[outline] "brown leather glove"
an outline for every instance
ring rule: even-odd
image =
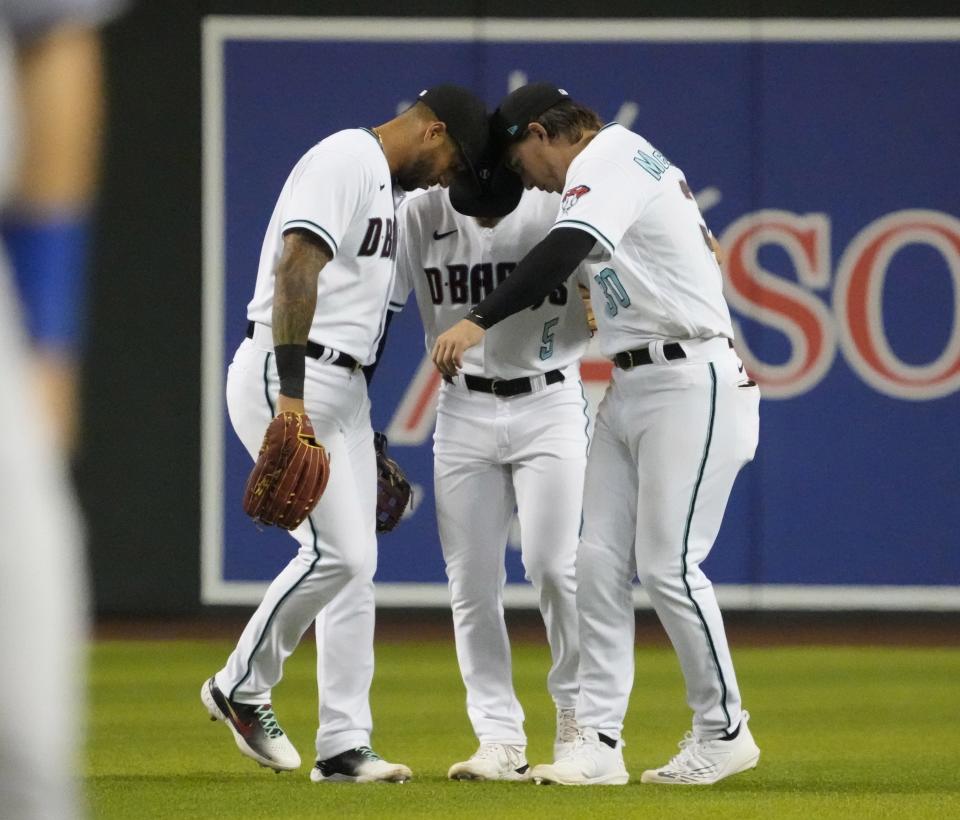
[[[330,459],[324,447],[317,442],[312,424],[306,415],[290,412],[284,412],[277,415],[267,428],[257,461],[246,483],[243,501],[244,511],[258,523],[292,530],[299,526],[315,507],[326,487],[330,472]]]

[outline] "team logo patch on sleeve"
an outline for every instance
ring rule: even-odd
[[[561,206],[561,210],[565,213],[571,209],[583,195],[589,193],[591,189],[587,186],[581,185],[573,187],[566,191],[562,199]]]

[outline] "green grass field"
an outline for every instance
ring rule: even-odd
[[[443,642],[379,644],[372,702],[375,722],[374,747],[385,757],[410,764],[416,779],[404,785],[311,784],[308,777],[316,722],[315,654],[310,641],[300,646],[273,698],[279,719],[305,760],[300,772],[277,775],[240,756],[226,727],[209,721],[197,695],[202,681],[221,665],[232,647],[227,641],[102,641],[93,646],[86,765],[86,793],[94,818],[213,818],[420,817],[519,818],[634,817],[707,818],[946,818],[960,816],[960,649],[819,648],[735,649],[735,659],[754,734],[763,752],[758,768],[711,787],[687,788],[639,784],[641,770],[668,760],[689,723],[677,663],[668,648],[638,648],[636,681],[625,733],[625,759],[633,781],[625,787],[564,788],[502,783],[454,783],[444,779],[449,764],[472,754],[476,745],[465,714],[464,697],[452,646]],[[530,763],[547,761],[551,749],[554,713],[544,683],[548,662],[545,646],[515,646],[515,682],[526,711]]]

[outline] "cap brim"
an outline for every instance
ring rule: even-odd
[[[490,183],[482,184],[476,176],[472,179],[461,174],[449,187],[449,196],[452,207],[460,213],[471,217],[492,218],[505,216],[515,210],[523,194],[523,185],[519,176],[505,168],[502,164],[498,164],[493,171]]]

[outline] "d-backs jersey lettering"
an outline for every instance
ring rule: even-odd
[[[608,357],[654,340],[677,340],[733,336],[730,315],[722,293],[722,278],[702,216],[682,172],[645,139],[614,122],[603,128],[574,160],[567,172],[560,212],[553,227],[572,227],[587,231],[598,240],[588,259],[592,303],[598,326],[601,352]]]
[[[323,269],[318,280],[317,307],[308,339],[352,356],[362,364],[372,363],[382,330],[393,277],[397,235],[394,193],[388,164],[375,135],[365,129],[350,129],[333,134],[320,142],[303,156],[288,176],[273,213],[262,246],[255,293],[248,307],[248,319],[271,325],[275,271],[283,250],[283,232],[296,228],[310,231],[323,239],[335,255]]]
[[[460,214],[451,206],[447,190],[437,187],[410,194],[398,210],[400,233],[396,278],[390,308],[397,311],[404,305],[411,290],[415,291],[429,350],[437,336],[463,318],[469,307],[476,305],[515,269],[526,253],[544,237],[556,218],[560,200],[558,195],[526,190],[517,208],[492,228],[482,228],[476,219]],[[568,366],[581,358],[590,338],[576,273],[537,306],[523,310],[488,330],[482,343],[464,354],[463,373],[501,379],[533,375]]]

